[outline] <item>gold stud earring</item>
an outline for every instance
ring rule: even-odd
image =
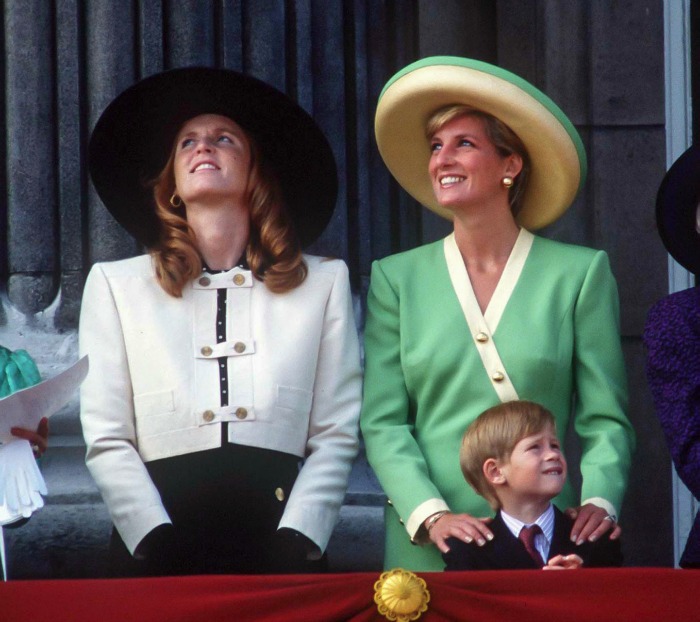
[[[505,176],[502,180],[502,184],[505,188],[509,188],[513,186],[513,178],[509,176]]]
[[[182,206],[182,201],[180,197],[178,196],[176,192],[174,192],[170,198],[169,202],[172,207],[177,208],[178,208]]]

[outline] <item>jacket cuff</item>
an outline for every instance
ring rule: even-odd
[[[162,524],[170,524],[171,520],[162,505],[155,505],[148,508],[132,517],[127,521],[121,521],[117,528],[118,532],[127,548],[133,557],[135,550],[140,543],[153,529]]]
[[[425,520],[431,515],[441,511],[450,511],[449,507],[444,500],[437,498],[433,498],[421,503],[410,515],[405,526],[413,544],[423,543],[424,539],[420,537],[422,528]]]
[[[616,508],[610,502],[603,498],[599,497],[593,497],[582,501],[580,505],[584,505],[588,503],[598,506],[605,510],[617,522],[618,518],[618,514]]]
[[[289,502],[278,525],[278,530],[284,528],[291,529],[300,533],[310,540],[317,548],[309,554],[308,559],[319,559],[325,550],[336,522],[338,513],[326,507],[314,508],[296,506]]]

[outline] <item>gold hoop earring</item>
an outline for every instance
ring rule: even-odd
[[[509,188],[513,186],[513,178],[509,176],[505,176],[502,180],[502,184],[505,188]]]
[[[170,205],[175,208],[178,208],[182,206],[182,201],[180,197],[178,196],[176,192],[174,192],[170,198],[169,201]]]

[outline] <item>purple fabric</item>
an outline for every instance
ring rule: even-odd
[[[673,462],[680,478],[696,498],[700,498],[700,288],[693,288],[667,296],[654,305],[648,315],[644,335],[644,341],[647,348],[647,375],[657,414],[664,432]],[[695,518],[681,562],[681,566],[700,566],[700,515]]]

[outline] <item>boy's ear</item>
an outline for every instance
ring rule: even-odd
[[[506,480],[499,463],[495,458],[488,458],[483,465],[483,473],[487,481],[494,486],[504,484]]]

